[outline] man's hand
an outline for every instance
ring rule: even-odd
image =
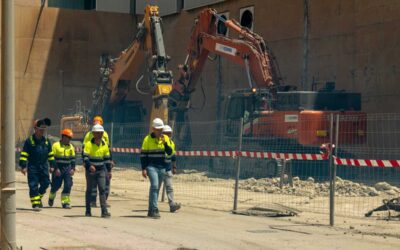
[[[147,178],[147,170],[145,169],[143,170],[142,171],[142,176],[145,178]]]
[[[59,169],[57,169],[54,171],[56,176],[58,177],[61,176],[61,173]]]
[[[166,142],[164,134],[163,136],[162,134],[161,138],[160,138],[163,144]]]
[[[55,169],[54,167],[50,167],[50,173],[53,173]]]
[[[73,169],[70,170],[70,175],[73,176],[75,172],[75,170]]]
[[[107,174],[108,179],[111,180],[112,178],[112,174],[113,173],[109,172]]]
[[[21,168],[21,173],[25,176],[27,172],[27,168]]]
[[[177,171],[176,161],[173,161],[172,164],[172,172],[174,175],[178,172]]]
[[[96,172],[96,170],[95,166],[91,165],[89,169],[90,172],[92,173]]]

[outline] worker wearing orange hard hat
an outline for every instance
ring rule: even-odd
[[[63,190],[61,196],[61,201],[62,207],[67,209],[71,208],[70,201],[70,194],[73,183],[73,177],[75,170],[76,160],[74,147],[70,142],[73,137],[73,133],[71,129],[64,129],[61,133],[61,140],[53,144],[52,149],[55,158],[56,164],[55,168],[51,169],[52,177],[51,188],[48,203],[51,208],[54,204],[54,200],[57,192],[60,188],[63,183],[64,185]]]
[[[84,137],[83,146],[85,145],[92,140],[94,136],[92,131],[88,131]],[[111,180],[106,173],[106,182],[105,195],[107,201],[110,191],[110,184]],[[97,188],[92,189],[91,204],[92,207],[96,207],[97,192]],[[93,126],[97,124],[101,125],[102,127],[104,122],[102,117],[100,115],[96,115],[93,119]],[[105,130],[103,133],[102,140],[110,147],[110,143],[108,134]],[[112,160],[112,165],[113,167],[114,163]],[[84,148],[81,150],[84,151]],[[108,203],[107,206],[109,206]]]

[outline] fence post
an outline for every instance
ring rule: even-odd
[[[110,146],[112,149],[113,145],[114,133],[114,122],[111,122],[111,126],[110,131],[111,129],[110,134]]]
[[[329,157],[330,187],[330,202],[329,204],[330,210],[329,214],[330,218],[330,226],[334,226],[334,220],[335,190],[335,165],[333,161],[333,136],[334,130],[333,126],[334,122],[334,118],[333,114],[330,114],[330,134],[329,132],[330,140],[329,153]]]
[[[279,168],[280,166],[280,189],[282,189],[284,184],[284,179],[286,168],[286,159],[281,159],[277,161],[278,165]]]
[[[290,160],[288,160],[286,164],[286,168],[288,172],[288,177],[289,185],[293,188],[294,185],[293,184],[292,166],[292,161]]]
[[[243,129],[243,118],[241,118],[240,121],[239,141],[238,154],[237,156],[236,154],[236,176],[235,181],[234,198],[233,211],[236,211],[237,209],[238,192],[238,188],[240,175],[240,153],[242,150]]]

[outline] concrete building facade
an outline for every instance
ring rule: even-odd
[[[141,16],[118,13],[50,8],[40,8],[41,0],[16,0],[16,55],[17,113],[18,134],[22,136],[29,130],[34,117],[48,116],[56,121],[64,114],[73,113],[77,100],[87,107],[91,104],[91,94],[99,80],[98,60],[101,54],[109,53],[115,56],[128,46],[135,34],[137,22],[141,20]],[[392,0],[317,0],[308,0],[308,69],[306,77],[308,84],[312,81],[335,81],[338,89],[361,92],[363,110],[372,113],[396,112],[399,104],[400,89],[398,85],[400,78],[400,33],[396,31],[400,25],[400,1]],[[216,2],[209,6],[239,21],[244,8],[253,8],[253,18],[252,29],[264,38],[274,53],[279,63],[282,75],[286,83],[301,86],[304,68],[304,0],[228,0]],[[176,74],[176,65],[184,62],[189,35],[196,16],[202,8],[188,8],[184,3],[179,13],[163,16],[165,47],[172,59],[168,65]],[[217,66],[215,61],[208,61],[199,82],[197,90],[193,95],[193,106],[199,108],[205,100],[199,88],[204,87],[206,98],[204,108],[189,111],[191,120],[216,120],[217,99],[216,92],[216,84]],[[248,87],[244,69],[222,58],[221,69],[223,96],[227,96],[233,89]],[[150,109],[150,97],[137,94],[133,87],[129,97],[133,100],[141,100],[146,108]]]

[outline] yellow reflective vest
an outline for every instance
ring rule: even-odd
[[[151,133],[144,138],[142,145],[140,157],[141,161],[141,165],[143,170],[147,168],[150,165],[158,167],[166,168],[168,163],[166,161],[166,156],[171,156],[173,151],[170,145],[170,140],[168,136],[162,135],[166,139],[164,144],[161,139],[155,137],[154,133]]]
[[[107,144],[102,140],[100,144],[100,145],[95,144],[94,139],[91,140],[84,145],[83,159],[85,166],[86,169],[88,170],[90,167],[92,165],[96,167],[96,170],[103,170],[105,166],[110,173],[111,169],[111,157],[109,148]]]
[[[59,142],[54,143],[52,147],[52,151],[54,155],[56,163],[57,168],[65,168],[70,166],[71,168],[75,169],[75,165],[76,163],[74,146],[72,144],[64,145],[59,141]]]

